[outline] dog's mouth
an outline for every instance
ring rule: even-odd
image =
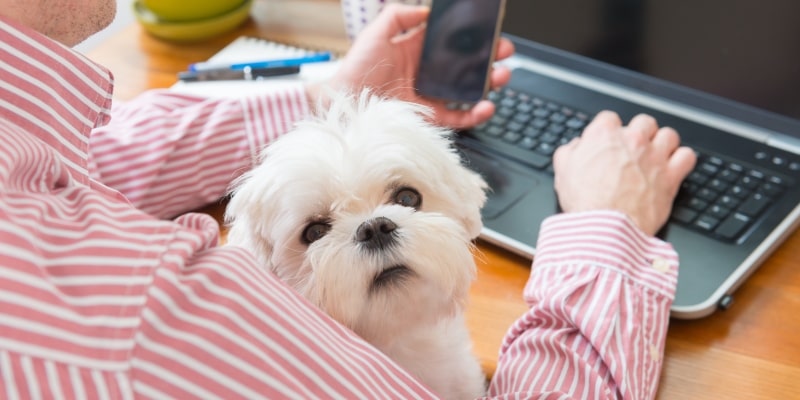
[[[370,289],[371,292],[376,292],[401,283],[407,280],[415,275],[414,271],[404,265],[393,265],[378,272],[372,282]]]

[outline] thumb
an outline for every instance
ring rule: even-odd
[[[427,19],[429,12],[429,8],[424,6],[414,6],[394,3],[390,3],[383,11],[378,19],[383,21],[373,25],[380,26],[382,37],[391,38],[417,27],[424,23]]]

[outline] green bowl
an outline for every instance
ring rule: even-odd
[[[167,21],[191,21],[209,18],[225,14],[241,6],[247,0],[137,0],[145,7],[161,19]]]
[[[139,22],[147,32],[156,37],[175,42],[195,42],[205,40],[233,30],[249,18],[253,0],[246,0],[239,6],[223,14],[207,18],[188,21],[171,21],[161,18],[143,4],[141,0],[136,0],[133,4],[134,14]]]

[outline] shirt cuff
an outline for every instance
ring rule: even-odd
[[[676,292],[679,261],[678,256],[671,244],[645,234],[625,215],[616,211],[593,211],[585,212],[560,214],[547,218],[542,224],[531,274],[551,268],[562,267],[566,265],[578,266],[591,265],[595,267],[614,270],[641,285],[659,293],[672,301]]]

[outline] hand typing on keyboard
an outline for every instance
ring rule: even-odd
[[[681,183],[697,163],[695,152],[687,147],[680,146],[680,138],[676,131],[667,127],[659,128],[656,121],[648,115],[637,115],[625,126],[616,113],[606,111],[598,114],[586,128],[581,136],[558,148],[553,157],[553,165],[555,173],[555,187],[562,209],[566,212],[575,212],[595,210],[616,210],[625,214],[645,233],[654,235],[669,217],[672,205]]]

